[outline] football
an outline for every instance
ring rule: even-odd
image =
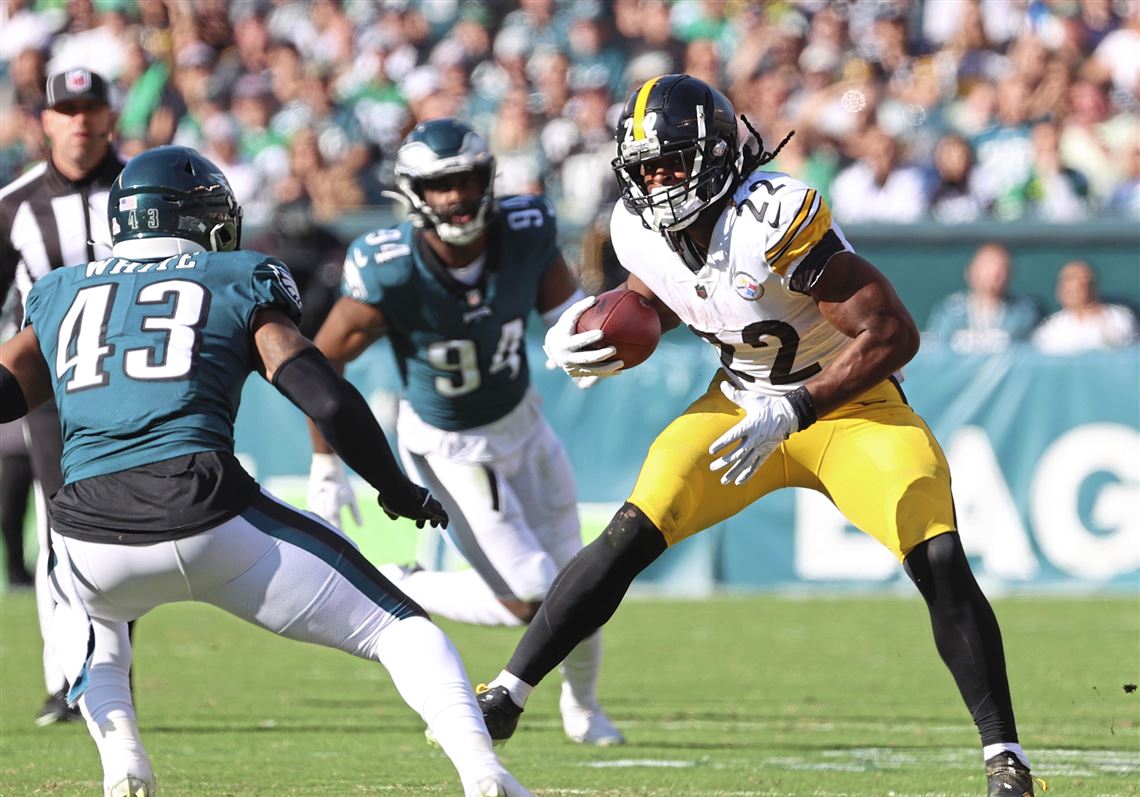
[[[617,288],[598,295],[596,302],[579,317],[575,332],[601,329],[605,337],[595,348],[611,345],[617,349],[615,359],[623,360],[625,370],[638,365],[651,355],[659,342],[662,332],[660,317],[649,301],[639,294],[624,288]]]

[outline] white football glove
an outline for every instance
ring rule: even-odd
[[[590,295],[570,306],[547,332],[543,348],[549,358],[547,366],[560,368],[573,378],[576,385],[583,389],[590,387],[602,378],[617,375],[625,365],[622,360],[610,360],[616,353],[615,347],[609,346],[597,349],[587,348],[601,341],[604,336],[602,330],[594,330],[578,333],[573,332],[579,318],[596,301],[596,297]]]
[[[312,460],[308,488],[308,510],[312,512],[337,528],[341,528],[340,516],[342,508],[347,507],[357,527],[362,526],[362,519],[351,487],[340,461],[335,455],[314,453]]]
[[[736,387],[727,380],[721,383],[722,393],[731,401],[746,411],[746,416],[711,445],[708,453],[719,457],[710,464],[710,470],[715,472],[727,467],[720,483],[741,485],[753,476],[760,466],[790,434],[798,430],[799,422],[791,404],[786,398],[761,395]],[[724,453],[726,448],[738,442],[737,446]]]

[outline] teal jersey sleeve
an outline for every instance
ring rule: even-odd
[[[273,257],[265,256],[253,267],[250,279],[250,289],[253,306],[251,313],[262,308],[270,308],[282,311],[295,323],[300,323],[303,308],[299,291],[290,271],[285,264]]]
[[[553,206],[543,195],[513,195],[504,197],[498,202],[498,213],[501,217],[503,226],[511,237],[511,247],[524,254],[539,273],[544,274],[555,261],[559,254],[557,239],[557,218]]]
[[[353,240],[347,250],[342,272],[341,291],[342,295],[373,306],[380,306],[384,300],[387,287],[391,287],[394,281],[406,280],[410,271],[412,230],[410,223],[406,222],[395,228],[376,230],[360,236]]]

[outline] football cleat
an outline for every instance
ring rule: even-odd
[[[988,783],[987,797],[1034,797],[1034,778],[1027,767],[1013,753],[1002,752],[985,761],[985,766]],[[1041,785],[1042,791],[1048,791],[1048,785],[1042,779],[1036,779]]]
[[[504,743],[511,737],[517,727],[519,718],[523,711],[513,700],[505,687],[500,686],[490,687],[485,684],[478,684],[475,689],[476,699],[483,716],[490,737],[496,745]]]
[[[106,790],[106,797],[153,797],[156,793],[156,787],[154,781],[137,776],[129,775],[115,785]]]
[[[35,719],[35,724],[41,728],[59,722],[79,721],[83,718],[78,707],[72,707],[68,705],[66,697],[66,688],[47,697],[41,709]]]
[[[466,797],[532,797],[531,793],[524,787],[509,773],[505,773],[480,779],[472,788],[466,790]]]
[[[602,747],[617,746],[625,743],[625,738],[600,707],[595,704],[593,707],[582,706],[572,699],[568,691],[564,689],[560,701],[560,710],[566,735],[572,742]]]

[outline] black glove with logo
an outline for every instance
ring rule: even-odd
[[[402,489],[386,489],[384,493],[378,496],[378,503],[387,516],[393,520],[402,516],[415,521],[417,528],[423,528],[427,522],[432,527],[446,527],[449,521],[446,511],[427,489],[408,481]]]

